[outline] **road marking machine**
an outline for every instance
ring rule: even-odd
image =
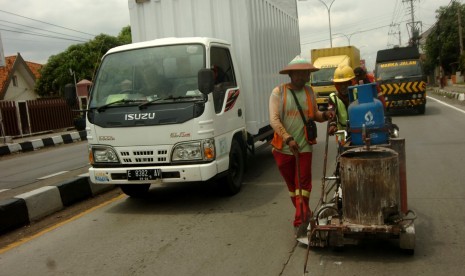
[[[307,253],[306,266],[308,259],[309,247],[342,247],[349,244],[357,244],[361,239],[376,238],[398,239],[400,248],[410,254],[414,254],[415,240],[415,233],[414,222],[416,215],[414,211],[408,209],[407,200],[406,166],[405,153],[405,139],[398,138],[398,129],[389,118],[385,118],[383,105],[377,98],[376,83],[348,87],[350,103],[348,110],[350,120],[346,130],[339,130],[336,134],[338,149],[335,170],[332,176],[326,176],[328,144],[328,133],[326,136],[325,153],[321,196],[308,226],[306,235],[296,238],[300,242],[307,245]]]

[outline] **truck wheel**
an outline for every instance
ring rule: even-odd
[[[419,114],[424,114],[425,112],[425,105],[421,105],[417,107],[417,110]]]
[[[230,196],[237,194],[240,190],[242,185],[244,174],[245,167],[244,160],[244,153],[238,141],[233,139],[232,143],[231,148],[229,155],[229,167],[228,172],[226,176],[220,180],[219,184],[223,193]]]
[[[404,254],[409,256],[413,256],[415,254],[415,250],[413,249],[401,249]]]
[[[127,185],[120,185],[120,187],[124,194],[129,195],[127,196],[138,198],[142,197],[147,194],[148,191],[150,187],[150,184],[133,184],[129,185],[125,184]]]

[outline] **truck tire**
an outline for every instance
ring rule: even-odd
[[[129,185],[125,184],[126,185],[120,185],[120,187],[124,194],[125,194],[131,197],[138,198],[142,197],[146,195],[150,187],[150,184],[133,184]]]
[[[244,152],[242,148],[237,140],[233,140],[231,145],[231,149],[229,155],[229,168],[226,176],[219,180],[219,184],[223,194],[230,196],[237,194],[241,190],[244,174],[245,169],[244,158]]]
[[[417,107],[417,110],[419,114],[424,114],[425,112],[425,105],[421,105]]]

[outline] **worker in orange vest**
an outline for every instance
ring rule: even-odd
[[[293,224],[296,237],[300,237],[304,233],[306,233],[308,222],[312,215],[309,206],[309,199],[312,187],[312,144],[316,143],[316,135],[311,138],[308,137],[304,121],[313,120],[318,122],[322,122],[326,121],[334,116],[334,112],[330,111],[323,112],[318,110],[316,99],[312,89],[307,84],[309,81],[311,72],[319,70],[304,58],[297,56],[285,68],[280,71],[280,74],[288,74],[292,82],[282,84],[274,88],[271,94],[269,102],[270,124],[275,132],[272,144],[273,147],[272,152],[279,170],[286,183],[292,203],[295,209]],[[298,162],[300,167],[296,167]]]

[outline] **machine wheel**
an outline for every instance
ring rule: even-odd
[[[130,185],[126,184],[124,185],[120,185],[121,190],[127,195],[131,197],[139,198],[142,197],[147,194],[148,191],[150,187],[150,184],[132,184]]]
[[[328,245],[332,247],[334,251],[342,251],[344,247],[344,235],[341,233],[336,232],[338,231],[330,231],[328,235]]]
[[[415,244],[415,239],[416,241],[415,234],[415,227],[413,223],[412,223],[401,232],[399,236],[399,246],[402,251],[406,254],[408,255],[412,255],[414,254]]]
[[[237,194],[240,190],[242,185],[244,174],[245,167],[244,160],[244,152],[242,148],[237,140],[232,141],[231,149],[229,155],[229,168],[226,176],[219,180],[219,184],[221,189],[224,194],[229,196]]]

